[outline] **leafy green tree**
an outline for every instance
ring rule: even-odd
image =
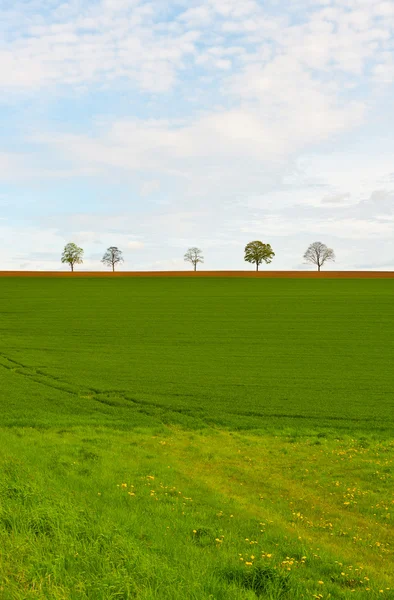
[[[324,244],[320,242],[313,242],[308,248],[304,255],[304,258],[306,261],[316,265],[319,272],[326,261],[335,261],[335,255],[333,249],[329,248]]]
[[[65,245],[61,260],[62,263],[66,263],[70,265],[71,271],[74,271],[74,265],[83,263],[82,257],[84,252],[82,248],[78,247],[75,243],[69,243]]]
[[[271,244],[266,244],[260,241],[254,241],[247,244],[245,248],[245,253],[244,260],[248,262],[256,264],[256,271],[259,271],[259,266],[263,261],[268,264],[272,261],[272,259],[275,255],[270,245]]]
[[[122,253],[123,252],[116,247],[112,246],[106,250],[101,262],[107,266],[112,267],[112,271],[115,271],[115,266],[120,263],[124,261]]]
[[[203,257],[202,252],[199,248],[195,247],[190,247],[187,251],[184,256],[184,260],[191,263],[193,266],[195,272],[198,263],[202,263],[204,262],[204,258]]]

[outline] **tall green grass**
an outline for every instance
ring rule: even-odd
[[[394,598],[393,536],[394,282],[383,280],[113,279],[3,279],[0,291],[0,599],[21,600],[32,598],[69,599],[211,599]]]

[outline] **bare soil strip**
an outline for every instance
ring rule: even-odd
[[[74,272],[66,271],[0,271],[0,277],[38,277],[61,278],[83,278],[94,277],[98,278],[139,277],[192,277],[196,278],[203,277],[238,277],[261,278],[294,278],[317,279],[334,279],[372,278],[381,279],[394,278],[394,271],[326,271],[322,272],[312,271],[204,271],[122,271],[117,272],[93,271],[78,271]]]

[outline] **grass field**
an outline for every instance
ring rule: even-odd
[[[394,280],[341,279],[135,278],[4,278],[0,281],[0,598],[107,599],[209,599],[394,598],[394,562],[393,521],[394,497]]]

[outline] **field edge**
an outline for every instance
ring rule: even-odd
[[[202,278],[206,277],[229,278],[272,278],[295,279],[394,279],[394,271],[326,271],[322,272],[312,271],[233,271],[227,271],[120,271],[116,272],[96,271],[79,271],[75,272],[65,271],[0,271],[0,278],[11,277],[19,277],[26,278],[30,277],[55,278],[115,278],[124,277],[129,278],[150,277],[152,278],[163,277],[185,277]]]

